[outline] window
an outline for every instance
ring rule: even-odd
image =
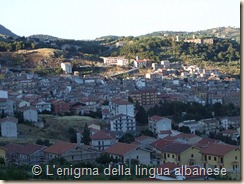
[[[208,156],[208,160],[211,160],[211,156]]]
[[[237,160],[237,156],[235,156],[235,160]]]
[[[217,159],[217,157],[214,157],[214,161],[218,160]]]
[[[167,154],[168,159],[170,156],[170,154]]]
[[[194,154],[191,154],[191,158],[195,157],[194,156]]]
[[[172,155],[172,158],[174,158],[174,155]]]
[[[139,156],[136,156],[136,159],[139,159]]]
[[[223,163],[223,159],[222,157],[220,162]]]

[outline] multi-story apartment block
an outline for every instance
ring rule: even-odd
[[[111,131],[120,132],[124,132],[135,131],[136,129],[136,122],[134,117],[123,114],[120,114],[116,115],[110,118],[110,129]]]
[[[69,103],[64,102],[66,101],[60,100],[56,100],[52,102],[52,111],[57,114],[63,114],[67,112],[70,112],[70,107]]]
[[[136,116],[135,115],[134,110],[134,104],[131,103],[126,100],[116,99],[115,99],[110,102],[110,112],[112,116],[122,114],[132,117]]]
[[[134,103],[137,101],[141,104],[139,105],[152,105],[156,104],[158,100],[157,99],[157,91],[153,89],[143,89],[145,90],[131,91],[129,92],[129,96],[132,98]]]

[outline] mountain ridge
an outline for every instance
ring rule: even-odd
[[[13,32],[2,25],[0,23],[0,34],[3,35],[14,37],[19,37],[17,34],[13,33]]]
[[[151,33],[143,34],[145,35],[134,36],[132,37],[136,37],[155,36],[163,36],[167,35],[172,36],[174,35],[187,36],[194,34],[197,36],[213,36],[227,38],[236,38],[240,39],[240,28],[238,28],[227,26],[229,27],[217,27],[203,30],[195,31],[168,31],[170,30],[164,31],[156,31]],[[58,38],[58,37],[45,34],[34,34],[26,37],[31,38],[38,38],[41,40],[46,40],[44,39],[53,40],[75,40],[77,39],[72,39]],[[20,37],[14,33],[10,30],[0,24],[0,36],[1,34],[3,35],[15,37]],[[116,40],[126,36],[108,35],[104,35],[106,36],[101,36],[97,38],[93,39],[94,40],[101,40],[112,39]]]

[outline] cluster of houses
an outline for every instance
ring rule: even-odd
[[[16,144],[10,143],[0,148],[0,154],[5,159],[7,164],[26,165],[43,164],[55,158],[63,158],[71,163],[84,162],[89,162],[94,163],[98,157],[105,153],[118,160],[120,164],[126,163],[129,164],[133,160],[137,160],[140,164],[155,167],[170,167],[172,169],[185,165],[192,167],[219,169],[225,168],[228,173],[240,174],[240,147],[233,145],[226,144],[217,139],[205,138],[192,134],[185,134],[171,129],[169,119],[161,117],[154,116],[149,118],[152,122],[148,125],[152,130],[156,129],[158,136],[157,138],[143,135],[141,136],[135,137],[135,141],[129,144],[127,143],[118,142],[116,134],[114,131],[101,130],[99,126],[94,126],[90,127],[92,133],[90,145],[84,145],[79,142],[75,143],[72,143],[61,141],[56,142],[50,146],[39,145],[35,144]],[[205,175],[200,175],[198,179],[204,179]],[[161,124],[157,126],[153,124]]]
[[[84,161],[93,161],[102,153],[106,153],[124,162],[134,158],[142,164],[151,165],[174,164],[175,167],[182,164],[191,165],[198,165],[202,167],[225,168],[229,171],[239,172],[240,166],[240,147],[226,144],[220,141],[201,137],[194,134],[198,130],[207,135],[214,131],[219,132],[235,140],[239,137],[240,117],[221,117],[197,121],[191,120],[181,122],[179,126],[188,126],[192,134],[185,134],[171,129],[172,121],[165,117],[153,116],[149,118],[148,129],[155,134],[157,138],[145,136],[136,137],[136,141],[130,144],[118,142],[118,138],[128,132],[136,135],[137,131],[135,116],[134,103],[128,101],[129,96],[134,102],[138,101],[146,110],[160,102],[172,101],[191,102],[197,102],[203,105],[219,103],[224,104],[233,103],[235,107],[240,107],[240,81],[223,75],[217,70],[208,70],[192,65],[184,65],[180,63],[171,63],[166,60],[159,63],[154,63],[146,59],[141,60],[137,58],[133,63],[135,67],[147,67],[152,70],[145,75],[137,74],[122,80],[115,78],[107,79],[101,76],[91,76],[81,77],[77,75],[72,75],[71,63],[63,63],[62,68],[67,73],[59,76],[46,76],[42,77],[34,73],[17,72],[6,67],[1,67],[0,72],[5,76],[0,81],[0,112],[2,116],[0,120],[1,129],[0,133],[1,137],[18,138],[18,124],[20,120],[15,117],[16,112],[20,113],[24,120],[32,123],[38,127],[44,127],[43,121],[39,118],[38,113],[51,113],[57,115],[63,115],[67,114],[82,115],[92,112],[101,113],[106,129],[92,128],[91,142],[89,146],[80,144],[81,133],[77,132],[77,143],[57,142],[48,147],[40,145],[30,144],[23,145],[13,144],[7,144],[0,152],[9,164],[23,164],[44,163],[54,158],[62,157],[71,162]],[[128,60],[117,58],[107,58],[106,64],[124,65]]]

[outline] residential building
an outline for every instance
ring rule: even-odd
[[[134,60],[134,67],[140,68],[145,67],[150,67],[151,65],[151,60],[149,59],[144,59],[142,60]]]
[[[108,148],[112,145],[116,143],[117,141],[115,132],[109,131],[100,130],[100,131],[95,132],[91,137],[91,145],[94,149],[99,150],[104,150]]]
[[[5,117],[7,118],[0,119],[1,129],[1,137],[17,138],[17,133],[18,135],[17,129],[18,119],[14,117]]]
[[[69,103],[64,102],[66,101],[60,100],[56,100],[51,102],[52,108],[52,112],[56,114],[63,114],[69,112],[70,112],[70,107]]]
[[[60,141],[56,143],[55,143],[44,150],[44,154],[46,162],[47,161],[49,161],[55,158],[63,158],[69,162],[73,163],[82,162],[80,161],[89,162],[93,162],[95,161],[98,156],[99,158],[100,153],[92,149],[91,148],[90,146],[77,144],[76,143],[72,143]]]
[[[135,117],[130,116],[123,114],[117,114],[119,115],[112,116],[110,119],[110,129],[111,131],[120,132],[125,132],[132,131],[132,132],[136,130],[136,124]]]
[[[61,68],[62,68],[64,72],[69,73],[69,74],[72,73],[72,64],[69,62],[62,62],[61,64]]]
[[[21,108],[20,109],[21,113],[22,112],[24,120],[30,121],[34,123],[38,122],[38,116],[37,109],[35,107],[29,106],[25,106]]]
[[[11,100],[7,98],[0,98],[0,113],[4,112],[6,114],[10,115],[14,115],[14,102]]]
[[[157,95],[157,91],[153,89],[145,89],[136,91],[131,91],[127,94],[133,99],[133,103],[134,102],[138,101],[142,106],[145,105],[153,105],[157,103],[158,102]]]
[[[220,168],[218,169],[224,168],[228,171],[235,172],[240,172],[240,159],[241,155],[240,152],[240,148],[236,146],[227,144],[212,144],[207,147],[202,149],[202,151],[200,152],[202,155],[202,166],[205,168]]]
[[[220,121],[221,127],[222,127],[227,130],[227,129],[231,128],[235,129],[239,127],[240,127],[240,116],[233,116],[231,117],[225,117],[220,119]]]
[[[4,98],[7,99],[8,97],[8,91],[2,90],[0,90],[0,98]]]
[[[44,154],[43,150],[47,147],[46,146],[29,143],[24,145],[20,144],[8,143],[10,144],[5,145],[7,161],[8,163],[6,164],[24,165],[28,165],[43,164],[44,162]]]
[[[35,101],[37,102],[33,102],[32,104],[36,109],[37,107],[38,113],[41,112],[46,111],[51,112],[51,103],[50,102],[40,101],[41,102]]]
[[[123,66],[127,66],[129,64],[129,60],[124,58],[125,57],[104,57],[103,60],[104,60],[104,64],[107,65],[114,65]]]
[[[188,127],[189,127],[189,128],[191,132],[191,133],[195,133],[196,130],[200,130],[201,128],[200,124],[196,121],[194,120],[186,120],[182,122],[180,122],[178,126],[179,126],[179,128],[183,126]]]
[[[189,158],[189,153],[191,153],[192,147],[192,146],[188,144],[176,143],[172,142],[174,143],[168,144],[166,145],[161,148],[161,154],[163,163],[174,163],[180,165],[189,165],[190,160],[188,160],[192,157]]]
[[[175,135],[174,138],[175,138],[174,141],[177,142],[187,144],[193,145],[197,143],[202,140],[202,137],[198,136],[194,134],[190,134],[180,133],[182,134]]]
[[[123,143],[118,142],[107,149],[103,151],[113,157],[118,159],[123,163],[129,163],[131,159],[139,160],[137,161],[141,164],[149,165],[151,163],[150,156],[150,151],[139,147],[139,146],[135,144],[131,144]]]
[[[134,111],[134,104],[131,103],[126,100],[119,99],[115,99],[110,101],[110,114],[113,116],[120,114],[123,114],[128,116],[133,117],[135,116]]]
[[[149,130],[153,132],[155,134],[161,133],[160,132],[160,131],[167,130],[171,130],[172,128],[172,120],[167,118],[155,115],[150,117],[149,118]]]
[[[219,121],[217,119],[213,118],[208,118],[210,119],[203,119],[199,121],[200,126],[201,126],[203,131],[207,134],[213,133],[217,133],[219,130]]]

